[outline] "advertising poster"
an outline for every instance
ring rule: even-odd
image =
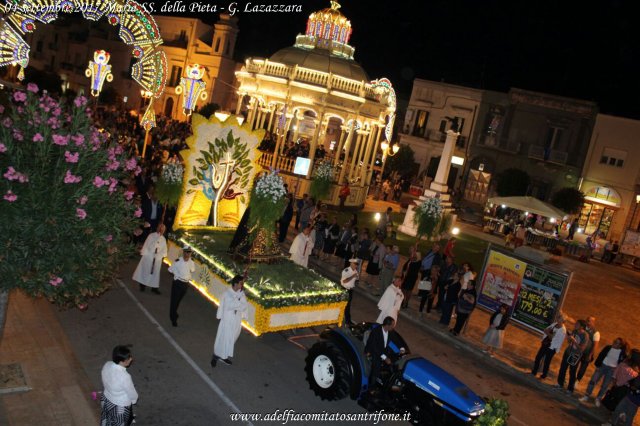
[[[493,312],[503,303],[507,304],[510,308],[512,320],[536,332],[541,332],[553,322],[560,309],[570,281],[570,275],[558,271],[548,266],[521,259],[494,247],[489,247],[486,254],[482,277],[479,289],[478,304]]]
[[[624,240],[620,248],[620,253],[636,257],[640,257],[640,233],[629,230],[627,230],[625,235]]]
[[[512,315],[513,319],[527,326],[539,331],[543,331],[547,327],[554,321],[557,312],[558,312],[562,297],[562,293],[567,283],[568,276],[529,264],[526,268],[516,305]]]
[[[481,290],[478,299],[479,304],[491,310],[497,310],[502,303],[504,303],[513,308],[515,304],[516,300],[525,271],[526,263],[496,250],[490,249],[488,253],[481,284]]]

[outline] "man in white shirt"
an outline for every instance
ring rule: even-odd
[[[534,366],[531,372],[534,377],[537,373],[543,357],[544,359],[543,370],[540,379],[546,379],[551,361],[554,355],[560,351],[566,337],[565,317],[561,316],[556,321],[544,330],[545,335],[543,339],[539,350],[535,358]]]
[[[191,258],[191,248],[188,246],[183,246],[183,256],[175,260],[175,262],[169,267],[168,271],[174,275],[174,279],[172,285],[170,304],[170,318],[173,326],[177,328],[177,320],[179,316],[177,310],[180,303],[188,289],[192,274],[196,269],[195,264]]]
[[[290,248],[289,252],[291,256],[290,259],[295,263],[306,268],[308,264],[308,258],[312,251],[314,244],[311,240],[310,236],[312,229],[309,225],[303,229],[303,231],[296,236]]]
[[[359,260],[355,258],[349,259],[350,266],[344,269],[341,274],[341,284],[348,292],[348,301],[345,310],[344,316],[345,324],[349,325],[352,324],[351,317],[350,309],[352,300],[353,293],[356,283],[359,278],[358,269],[357,271]]]

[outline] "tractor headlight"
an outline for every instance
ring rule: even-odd
[[[485,408],[478,408],[476,409],[475,409],[470,412],[470,416],[473,417],[477,417],[481,415],[485,412]]]

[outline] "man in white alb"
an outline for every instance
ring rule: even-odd
[[[381,311],[376,321],[377,323],[382,324],[384,319],[387,317],[392,317],[397,322],[398,313],[401,307],[402,302],[404,298],[404,294],[400,288],[402,281],[401,277],[396,277],[394,280],[392,285],[388,286],[378,303],[378,307]]]
[[[164,236],[165,224],[159,224],[157,228],[157,232],[152,233],[147,237],[143,246],[140,252],[142,256],[132,277],[140,286],[140,291],[145,291],[147,286],[151,288],[153,293],[160,294],[159,288],[160,272],[163,258],[167,256],[167,247],[166,240]]]
[[[311,240],[310,235],[312,229],[309,225],[304,230],[296,236],[290,248],[289,252],[291,256],[290,259],[295,263],[306,268],[308,264],[308,258],[312,251],[314,244]]]
[[[211,360],[212,367],[215,367],[218,360],[228,365],[232,364],[231,359],[234,353],[234,346],[241,332],[241,320],[247,318],[248,304],[243,288],[245,278],[241,275],[236,275],[231,282],[232,286],[223,295],[220,301],[216,316],[220,321],[215,339],[213,356]]]

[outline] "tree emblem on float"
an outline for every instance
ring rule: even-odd
[[[91,79],[91,92],[92,96],[97,97],[100,93],[105,80],[110,83],[113,79],[113,75],[111,71],[111,67],[108,63],[110,59],[110,54],[104,50],[96,50],[94,53],[94,61],[89,61],[89,65],[84,74]]]
[[[186,76],[181,78],[180,83],[175,89],[175,93],[179,95],[182,94],[183,100],[183,113],[188,116],[190,115],[195,108],[198,101],[207,99],[206,84],[202,79],[204,75],[205,69],[202,65],[196,64],[191,64],[187,65]]]
[[[225,138],[215,138],[214,142],[208,142],[208,150],[200,150],[202,156],[196,159],[197,165],[192,166],[194,178],[189,181],[189,185],[198,186],[207,199],[213,201],[211,217],[213,226],[218,226],[218,204],[222,199],[233,200],[239,197],[241,202],[246,204],[246,196],[250,183],[250,177],[253,166],[249,156],[250,150],[247,144],[242,142],[239,138],[234,138],[231,129]],[[187,194],[195,193],[198,189],[191,188],[187,190]]]

